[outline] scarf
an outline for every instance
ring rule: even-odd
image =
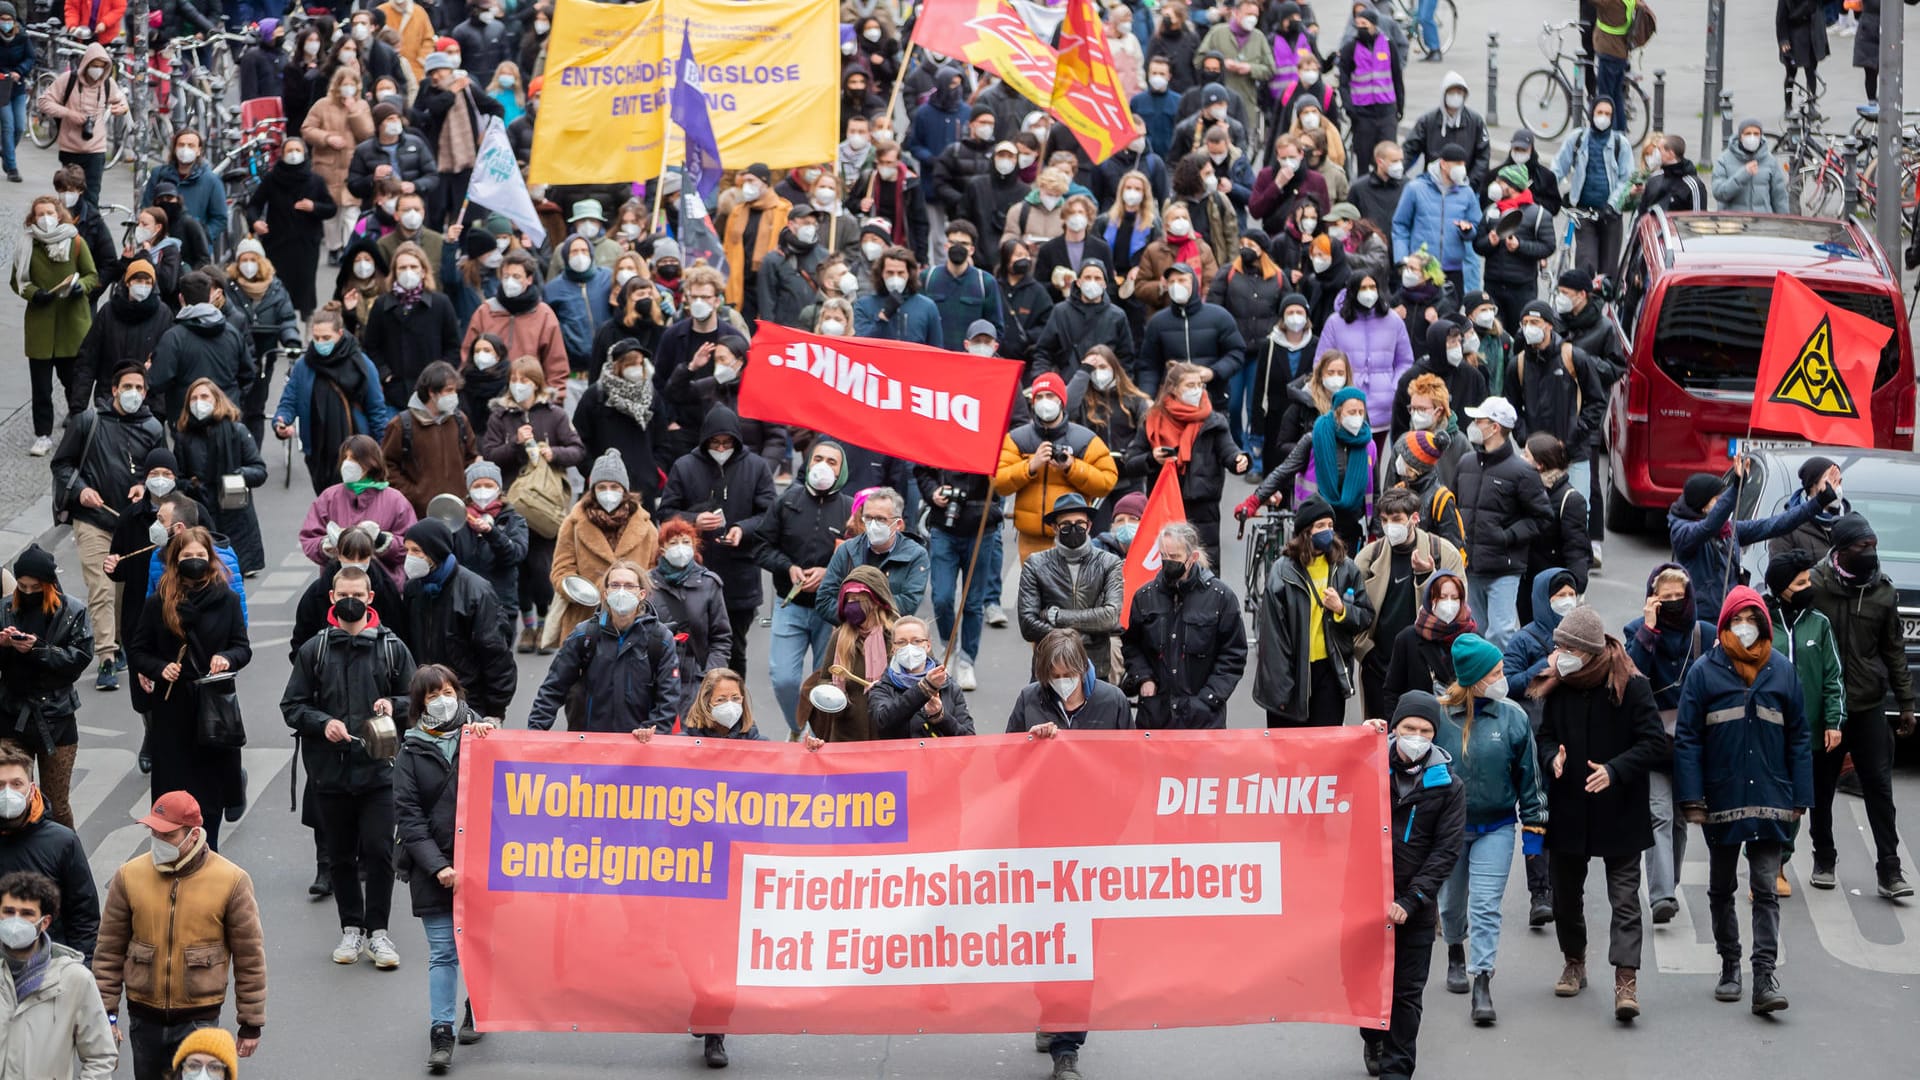
[[[1719,632],[1718,640],[1728,657],[1731,664],[1747,685],[1751,686],[1770,657],[1772,647],[1770,637],[1764,632],[1756,640],[1752,648],[1743,647],[1729,628]]]
[[[1541,700],[1562,684],[1577,690],[1591,690],[1604,684],[1608,689],[1609,700],[1616,705],[1623,704],[1628,681],[1639,672],[1618,638],[1608,635],[1605,648],[1598,658],[1569,675],[1563,676],[1550,664],[1530,681],[1526,693],[1527,698]]]
[[[345,482],[345,486],[356,496],[361,495],[370,490],[385,490],[388,486],[388,482],[383,480],[364,479],[357,481]]]
[[[449,109],[441,130],[437,158],[440,170],[444,172],[462,172],[473,168],[477,155],[477,144],[472,115],[473,106],[463,99],[467,91],[462,91]]]
[[[1502,214],[1518,207],[1534,204],[1534,198],[1530,189],[1522,189],[1515,195],[1511,195],[1504,199],[1498,201],[1495,205]]]
[[[1198,230],[1193,230],[1184,238],[1174,238],[1169,235],[1165,241],[1168,248],[1172,251],[1175,261],[1186,263],[1197,272],[1201,265],[1199,249]]]
[[[531,312],[540,301],[540,292],[530,282],[519,297],[508,297],[502,289],[490,302],[497,303],[504,312],[511,316],[517,317]]]
[[[1311,434],[1315,477],[1318,494],[1336,509],[1358,515],[1363,511],[1368,487],[1364,457],[1356,469],[1350,455],[1357,453],[1364,454],[1364,449],[1372,440],[1370,429],[1364,426],[1358,435],[1348,435],[1330,410],[1316,418]],[[1339,450],[1342,446],[1348,449],[1347,468],[1341,470]]]
[[[397,285],[391,290],[394,298],[403,311],[409,311],[421,301],[425,290],[423,285],[408,289]]]
[[[50,937],[46,932],[42,931],[33,951],[28,957],[19,971],[14,977],[14,997],[16,1001],[23,1001],[40,989],[49,970],[52,953]]]
[[[922,670],[918,672],[904,673],[890,663],[885,670],[885,678],[893,686],[902,690],[910,689],[918,685],[937,664],[930,655]]]
[[[1550,490],[1567,476],[1567,470],[1563,469],[1541,471],[1540,477],[1543,486]]]
[[[275,279],[275,271],[271,262],[263,256],[255,256],[259,266],[259,271],[256,277],[250,280],[239,273],[237,260],[229,269],[228,279],[234,283],[244,295],[254,302],[261,300]]]
[[[676,567],[662,558],[654,569],[654,573],[659,577],[670,583],[677,585],[684,583],[701,564],[692,560],[682,567]]]
[[[615,373],[610,368],[602,373],[600,385],[603,399],[612,410],[628,417],[643,428],[650,424],[654,389],[650,379],[643,379],[636,383]]]
[[[588,502],[585,514],[589,522],[601,529],[608,541],[610,546],[617,550],[619,539],[637,508],[637,503],[630,492],[628,497],[621,502],[612,513],[602,510],[597,501]]]
[[[454,577],[459,565],[457,556],[450,554],[426,576],[420,580],[422,593],[428,597],[438,596],[444,588]]]
[[[453,763],[461,732],[459,726],[443,734],[429,732],[420,727],[416,726],[406,731],[404,738],[419,741],[429,746],[441,755],[449,764]]]
[[[79,234],[73,223],[59,222],[50,230],[42,230],[37,223],[30,223],[25,226],[26,237],[32,242],[21,245],[16,255],[15,266],[15,275],[18,280],[27,281],[32,252],[37,245],[45,248],[48,258],[55,263],[68,262],[71,256],[71,242]]]
[[[1150,447],[1173,446],[1178,450],[1177,460],[1179,473],[1185,474],[1191,461],[1192,448],[1206,420],[1212,415],[1211,398],[1204,393],[1199,404],[1191,407],[1177,397],[1168,398],[1151,409],[1146,416],[1145,427]]]
[[[1433,612],[1430,603],[1422,606],[1415,619],[1414,626],[1418,635],[1428,641],[1450,644],[1459,634],[1477,632],[1477,624],[1463,598],[1458,616],[1451,622],[1441,622]]]

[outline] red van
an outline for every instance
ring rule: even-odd
[[[1690,474],[1726,470],[1728,441],[1746,436],[1775,273],[1785,270],[1832,303],[1895,329],[1880,357],[1871,398],[1877,449],[1913,450],[1916,400],[1913,347],[1897,272],[1858,222],[1790,216],[1719,212],[1667,214],[1656,211],[1635,221],[1624,249],[1618,277],[1619,293],[1611,308],[1630,364],[1610,395],[1607,422],[1610,468],[1607,515],[1610,525],[1632,529],[1651,510],[1663,515]],[[1756,428],[1755,438],[1798,438]]]

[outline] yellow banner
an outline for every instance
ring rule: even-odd
[[[653,0],[640,4],[605,4],[582,0],[556,0],[528,179],[530,183],[566,184],[644,181],[682,160],[679,131],[669,126],[668,102],[685,24],[691,38],[713,127],[726,168],[741,168],[757,162],[777,169],[826,162],[834,156],[838,132],[838,6],[830,0]]]

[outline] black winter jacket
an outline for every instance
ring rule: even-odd
[[[1217,523],[1220,519],[1220,504],[1225,485],[1224,476],[1232,470],[1240,451],[1232,436],[1225,411],[1223,407],[1202,421],[1200,434],[1195,439],[1188,467],[1180,476],[1180,486],[1188,520],[1197,523]],[[1124,473],[1143,476],[1155,475],[1160,465],[1151,457],[1154,449],[1143,421],[1126,448]]]
[[[47,932],[53,941],[91,957],[99,927],[99,899],[85,848],[74,831],[45,816],[45,812],[14,829],[0,829],[0,876],[22,870],[37,872],[52,880],[59,888],[60,904]]]
[[[64,434],[51,460],[56,513],[62,510],[70,511],[74,521],[84,522],[111,533],[116,528],[119,514],[129,507],[128,491],[144,477],[139,468],[149,451],[166,443],[163,428],[145,403],[131,413],[123,414],[110,402],[111,392],[96,400],[94,408],[78,415],[65,425]],[[105,508],[86,508],[80,504],[81,493],[90,486],[101,496]]]
[[[1520,206],[1521,222],[1513,234],[1518,246],[1510,251],[1503,237],[1495,231],[1499,216],[1482,219],[1476,230],[1472,248],[1485,259],[1483,275],[1484,281],[1507,285],[1528,285],[1538,281],[1540,260],[1551,257],[1556,247],[1552,217],[1537,206],[1530,203]]]
[[[964,542],[971,544],[971,539],[978,531],[983,510],[989,515],[987,528],[996,531],[1004,518],[1003,501],[992,493],[992,477],[988,475],[939,469],[916,465],[913,470],[915,483],[928,511],[928,533],[938,530],[966,538]],[[934,504],[934,496],[941,488],[957,488],[962,492],[952,525],[947,525],[947,509]]]
[[[1106,345],[1113,349],[1120,364],[1130,372],[1137,372],[1134,340],[1124,312],[1106,299],[1093,303],[1085,301],[1076,290],[1068,301],[1054,305],[1043,328],[1030,351],[1027,381],[1051,370],[1069,380],[1079,369],[1079,358],[1094,345]]]
[[[24,653],[9,647],[0,647],[0,736],[36,754],[49,753],[56,747],[78,743],[75,715],[80,705],[74,683],[84,674],[93,657],[91,625],[84,596],[62,595],[60,607],[49,619],[38,607],[26,613],[19,610],[19,593],[0,597],[0,625],[36,636],[34,646]]]
[[[417,131],[405,130],[400,136],[396,151],[399,167],[393,171],[401,180],[413,182],[417,193],[427,198],[438,185],[437,166],[433,150]],[[371,207],[374,177],[377,166],[391,163],[386,147],[381,145],[378,134],[356,145],[349,166],[347,186],[350,193],[362,200],[363,211]]]
[[[1424,767],[1405,794],[1395,794],[1392,803],[1392,843],[1394,902],[1408,913],[1408,925],[1430,925],[1437,919],[1439,888],[1450,876],[1462,850],[1465,819],[1465,776],[1455,770],[1447,752],[1433,745],[1424,759]],[[1389,768],[1397,770],[1411,767],[1389,751]]]
[[[424,82],[418,91],[409,114],[410,122],[430,149],[439,147],[442,129],[451,110],[456,107],[466,107],[477,145],[480,133],[485,129],[485,116],[504,117],[504,107],[490,95],[479,91],[480,83],[470,83],[467,89],[458,92],[435,88]],[[468,54],[462,53],[463,63]],[[356,165],[359,156],[356,151]]]
[[[946,211],[950,218],[965,217],[967,192],[971,180],[991,173],[992,140],[975,140],[969,136],[951,143],[933,160],[928,171],[926,194],[929,203]]]
[[[1571,463],[1590,459],[1596,440],[1602,434],[1607,391],[1596,373],[1591,357],[1553,333],[1538,351],[1526,346],[1509,361],[1504,383],[1505,394],[1514,404],[1520,420],[1511,437],[1522,444],[1534,432],[1547,432],[1561,439]]]
[[[426,594],[429,583],[440,576],[441,566],[427,577],[408,582],[403,592],[404,610],[392,622],[418,664],[439,663],[452,669],[476,709],[487,717],[503,717],[516,691],[517,669],[509,643],[502,635],[498,601],[489,582],[451,557],[453,565],[435,596]]]
[[[1467,531],[1465,556],[1475,575],[1498,576],[1523,574],[1533,540],[1551,522],[1551,510],[1538,471],[1515,453],[1515,442],[1511,437],[1494,451],[1476,450],[1465,455],[1460,462],[1455,492]]]
[[[459,751],[466,737],[464,732],[455,736],[455,753],[450,761],[425,736],[403,735],[393,767],[392,796],[398,843],[396,867],[406,869],[413,912],[418,917],[451,914],[454,893],[437,882],[438,872],[451,866],[457,827]],[[463,703],[463,723],[475,723],[483,719]]]
[[[755,561],[771,575],[773,590],[783,603],[793,587],[789,574],[790,568],[826,568],[852,514],[852,499],[840,484],[824,494],[813,490],[801,476],[786,488],[760,518],[753,547]],[[790,602],[812,609],[817,602],[814,591],[796,593]]]
[[[529,546],[529,528],[524,517],[501,498],[486,510],[494,518],[491,530],[482,535],[470,525],[463,525],[453,531],[455,555],[461,566],[477,574],[491,586],[504,624],[510,626],[513,617],[519,610],[519,577]]]
[[[1551,520],[1542,527],[1531,546],[1526,573],[1522,580],[1530,584],[1539,572],[1554,567],[1565,568],[1574,576],[1578,592],[1585,593],[1591,566],[1592,549],[1588,532],[1589,506],[1585,492],[1575,491],[1565,476],[1561,474],[1546,491]]]
[[[761,517],[774,503],[772,472],[765,460],[746,450],[739,419],[731,409],[717,405],[707,413],[696,447],[673,464],[659,504],[661,516],[678,516],[692,524],[702,512],[720,511],[726,520],[720,528],[702,532],[706,565],[723,580],[729,609],[759,606],[763,591],[751,548]],[[739,445],[723,466],[711,455],[706,444],[720,434],[732,435]],[[720,543],[720,538],[737,526],[742,532],[737,546]]]
[[[681,682],[677,655],[670,631],[644,607],[624,634],[609,623],[603,612],[577,626],[564,640],[534,700],[527,724],[531,730],[552,730],[560,705],[569,704],[567,731],[625,733],[647,726],[662,734],[670,731],[681,705]]]
[[[502,62],[512,59],[514,42],[505,24],[497,19],[489,23],[470,17],[451,28],[451,36],[459,43],[462,66],[471,76],[474,85],[484,87],[492,82],[495,69]]]
[[[965,694],[958,687],[956,680],[950,677],[937,690],[923,678],[913,680],[904,688],[894,684],[891,670],[881,675],[868,692],[868,716],[876,738],[897,739],[969,736],[976,734],[973,719],[969,713]],[[937,717],[929,718],[925,711],[932,698],[937,695],[941,710]]]
[[[1098,678],[1111,683],[1110,638],[1120,630],[1120,615],[1125,602],[1123,560],[1091,544],[1090,539],[1074,576],[1073,566],[1058,546],[1033,553],[1021,568],[1018,595],[1018,620],[1023,639],[1036,643],[1055,628],[1071,628],[1080,632]],[[1048,611],[1058,607],[1057,621],[1049,621]]]
[[[233,420],[189,420],[184,429],[175,428],[173,434],[180,479],[179,489],[209,509],[213,517],[204,524],[227,537],[245,574],[261,570],[267,563],[257,512],[250,500],[247,505],[225,510],[218,505],[223,475],[239,475],[250,492],[265,485],[269,474],[260,449],[241,422]]]
[[[1266,339],[1280,319],[1280,300],[1283,293],[1279,278],[1246,272],[1237,264],[1220,270],[1209,287],[1206,298],[1210,304],[1223,308],[1233,316],[1242,338],[1243,350]]]
[[[383,393],[391,407],[403,407],[425,367],[439,360],[460,368],[461,326],[451,301],[441,293],[424,291],[419,302],[405,308],[390,291],[376,298],[358,337],[362,351],[373,361],[382,383]]]
[[[733,645],[733,635],[727,612],[722,582],[713,572],[698,564],[690,565],[686,577],[679,583],[672,582],[663,571],[669,567],[663,562],[652,571],[653,588],[646,600],[648,608],[673,636],[677,647],[683,701],[690,702],[707,670],[728,667]]]
[[[1150,317],[1143,331],[1138,360],[1134,366],[1135,382],[1150,396],[1158,391],[1166,365],[1179,360],[1211,368],[1215,377],[1206,385],[1215,410],[1224,411],[1227,404],[1228,384],[1244,363],[1246,341],[1233,314],[1219,305],[1203,302],[1196,296],[1184,304],[1172,304]]]
[[[1121,637],[1126,672],[1122,688],[1136,695],[1147,681],[1155,683],[1155,694],[1138,698],[1136,725],[1142,728],[1224,728],[1227,704],[1245,672],[1247,647],[1239,600],[1228,585],[1204,567],[1195,566],[1174,586],[1157,577],[1143,585],[1133,597],[1129,624]]]
[[[1350,668],[1355,638],[1371,626],[1375,615],[1361,574],[1352,558],[1343,558],[1329,569],[1328,586],[1340,595],[1346,606],[1343,617],[1337,619],[1321,607],[1308,570],[1284,555],[1272,567],[1258,606],[1257,649],[1253,698],[1260,707],[1301,724],[1307,719],[1310,688],[1310,618],[1320,618],[1330,657],[1346,696],[1354,694]]]
[[[1811,572],[1812,587],[1805,594],[1810,606],[1826,615],[1833,628],[1836,647],[1841,657],[1848,714],[1874,715],[1890,697],[1895,708],[1913,710],[1915,699],[1899,615],[1899,596],[1887,574],[1877,571],[1869,581],[1857,587],[1839,575],[1829,555]]]
[[[331,558],[304,590],[298,602],[289,643],[289,658],[295,657],[306,642],[328,628],[331,605],[329,595],[333,578],[341,568],[338,558]],[[383,621],[403,616],[402,593],[380,560],[376,557],[368,571],[372,586],[373,598],[370,605]],[[146,559],[127,560],[145,566]]]
[[[661,467],[656,455],[658,436],[664,436],[669,420],[663,402],[656,398],[647,424],[643,426],[632,417],[611,407],[600,384],[596,382],[580,394],[572,421],[590,462],[609,449],[618,449],[628,465],[632,490],[639,494],[651,515],[661,488]]]
[[[1591,298],[1585,308],[1558,316],[1558,321],[1565,338],[1587,355],[1602,386],[1609,389],[1626,371],[1628,361],[1613,319],[1604,312],[1597,298]]]
[[[409,705],[409,685],[415,670],[412,654],[390,629],[375,622],[355,635],[334,624],[308,642],[297,652],[281,703],[282,718],[301,740],[302,760],[316,792],[324,794],[361,794],[388,789],[392,783],[392,761],[372,757],[364,741],[376,701],[387,700],[397,727],[404,727]],[[341,720],[354,740],[333,743],[323,735],[329,719]]]
[[[120,360],[148,360],[164,332],[173,326],[173,313],[161,300],[157,289],[144,301],[134,301],[127,293],[125,285],[116,283],[110,290],[106,301],[94,314],[93,321],[82,343],[75,363],[74,378],[68,398],[71,413],[81,411],[98,396],[111,390],[106,384]]]
[[[1583,858],[1636,856],[1653,845],[1649,773],[1670,767],[1673,746],[1662,725],[1649,680],[1637,672],[1628,680],[1622,703],[1613,704],[1606,684],[1583,690],[1561,683],[1542,699],[1541,720],[1537,736],[1542,782],[1548,802],[1546,845],[1551,852]],[[1588,762],[1605,766],[1610,780],[1606,790],[1596,793],[1587,791]],[[1567,758],[1560,777],[1554,778],[1551,763],[1562,748]]]
[[[201,309],[206,313],[197,318],[183,318],[165,332],[155,346],[147,375],[149,397],[159,417],[176,418],[190,385],[199,378],[210,378],[232,401],[241,402],[256,376],[250,357],[250,344],[244,331],[224,316]]]
[[[1068,717],[1056,693],[1044,682],[1029,683],[1018,693],[1005,730],[1009,733],[1024,733],[1044,723],[1053,723],[1068,730],[1127,730],[1134,727],[1128,698],[1117,686],[1097,679],[1090,667],[1083,679],[1082,688],[1086,698],[1079,711]]]

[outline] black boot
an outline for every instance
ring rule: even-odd
[[[331,874],[329,863],[323,860],[317,866],[315,879],[309,887],[308,894],[311,900],[323,899],[332,895]]]
[[[230,823],[237,823],[245,813],[247,806],[247,788],[248,774],[246,768],[240,767],[238,790],[229,794],[229,801],[224,810],[225,820]]]
[[[1376,1077],[1380,1075],[1382,1070],[1381,1060],[1382,1054],[1382,1044],[1368,1040],[1363,1040],[1363,1063],[1368,1077]]]
[[[443,1074],[451,1067],[456,1034],[451,1024],[434,1024],[430,1029],[430,1053],[427,1066],[432,1074]]]
[[[1723,1002],[1736,1002],[1742,997],[1742,984],[1740,962],[1738,958],[1723,958],[1720,979],[1714,990],[1715,1000]]]
[[[1785,1010],[1789,1007],[1788,999],[1780,990],[1773,972],[1756,969],[1754,975],[1751,1010],[1754,1015],[1763,1015]]]
[[[1448,960],[1446,987],[1449,993],[1464,994],[1468,992],[1469,982],[1466,971],[1466,955],[1464,945],[1449,945],[1447,950]]]
[[[1495,1022],[1496,1016],[1490,994],[1490,986],[1491,972],[1485,972],[1472,977],[1471,1019],[1477,1026],[1488,1026]]]
[[[465,1006],[464,1016],[458,1031],[458,1040],[461,1045],[472,1045],[481,1042],[486,1036],[475,1028],[471,1000],[469,999]]]
[[[703,1058],[708,1067],[717,1069],[728,1067],[729,1061],[724,1045],[724,1035],[709,1034],[704,1036]]]
[[[1550,892],[1538,892],[1532,894],[1530,901],[1529,927],[1540,927],[1550,924],[1554,921],[1554,915],[1551,896]]]

